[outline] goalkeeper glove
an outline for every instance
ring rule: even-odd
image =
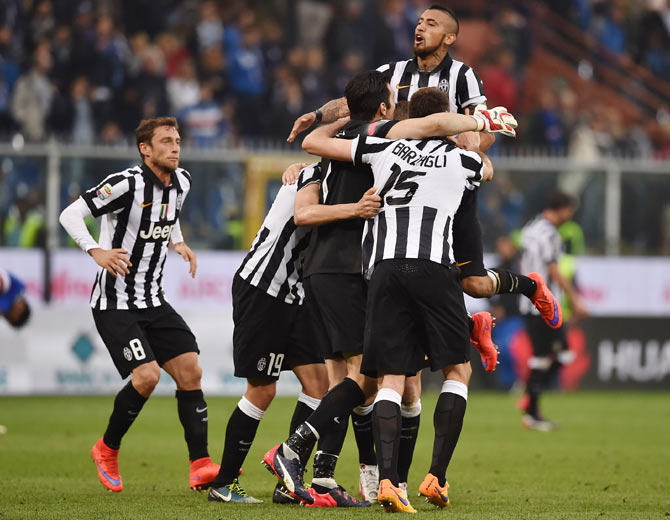
[[[516,135],[515,129],[518,125],[516,120],[512,114],[508,112],[506,108],[501,106],[488,109],[485,105],[481,104],[476,106],[472,116],[477,122],[477,131],[491,133],[501,133],[506,136],[515,137]]]

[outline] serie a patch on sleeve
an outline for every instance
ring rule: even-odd
[[[111,196],[112,192],[112,188],[111,184],[107,183],[97,190],[97,195],[100,200],[104,200],[110,196]]]

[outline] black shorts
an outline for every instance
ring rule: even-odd
[[[144,309],[122,310],[101,310],[93,309],[93,317],[98,331],[110,354],[114,363],[122,378],[126,378],[137,366],[156,360],[159,366],[179,355],[189,352],[199,352],[195,337],[181,316],[165,301],[161,306]]]
[[[453,249],[456,262],[461,271],[461,278],[472,276],[486,276],[483,257],[482,232],[477,210],[477,190],[470,190],[466,189],[454,218],[453,229]]]
[[[361,274],[312,274],[306,281],[307,299],[310,305],[310,312],[314,325],[315,340],[325,358],[333,359],[342,357],[345,352],[359,354],[363,352],[363,341],[364,335],[367,292],[367,283]]]
[[[524,316],[526,328],[533,348],[533,356],[539,357],[555,356],[562,351],[568,350],[568,346],[564,328],[553,329],[547,325],[541,316],[530,314]]]
[[[458,269],[454,266],[445,266],[428,260],[410,259],[382,260],[376,265],[370,281],[367,309],[367,321],[365,333],[365,345],[361,370],[363,374],[375,377],[379,374],[398,374],[413,375],[427,364],[435,371],[449,365],[465,363],[470,360],[469,328]]]
[[[318,363],[323,363],[323,357],[320,351],[314,347],[311,337],[311,325],[306,308],[308,300],[301,305],[288,304],[270,295],[236,275],[232,285],[234,331],[233,336],[233,355],[236,377],[251,379],[278,380],[281,370],[290,370],[295,366]]]

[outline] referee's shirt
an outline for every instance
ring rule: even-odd
[[[393,62],[380,66],[377,70],[386,74],[395,95],[395,101],[408,101],[418,89],[426,87],[435,87],[448,93],[450,101],[450,112],[464,113],[465,107],[487,102],[482,82],[473,69],[461,62],[453,59],[447,54],[441,63],[432,72],[419,72],[417,58],[404,61]]]
[[[520,273],[538,272],[546,280],[554,294],[559,294],[560,288],[555,282],[551,282],[548,273],[548,266],[553,263],[557,263],[562,253],[562,241],[556,227],[540,214],[524,226],[521,233],[521,250]],[[528,298],[520,298],[520,310],[522,314],[540,314]]]
[[[131,264],[128,275],[114,277],[103,268],[99,267],[91,297],[91,307],[100,310],[115,310],[140,309],[160,306],[164,301],[162,283],[163,269],[167,255],[169,239],[178,219],[183,202],[191,187],[191,176],[186,170],[179,168],[172,172],[170,185],[166,187],[148,167],[144,164],[108,176],[97,186],[81,195],[94,217],[102,217],[99,244],[105,250],[120,248],[128,251]]]

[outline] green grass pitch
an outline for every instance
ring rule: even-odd
[[[523,431],[513,396],[471,391],[464,429],[449,470],[451,506],[439,511],[416,497],[411,500],[421,516],[459,519],[551,519],[670,518],[670,393],[577,393],[548,395],[543,402],[548,415],[564,425],[560,431],[549,433]],[[259,462],[265,450],[284,439],[295,400],[277,397],[264,419],[244,467],[241,483],[253,495],[266,501],[262,506],[209,503],[205,494],[188,490],[188,468],[186,451],[173,397],[155,397],[150,400],[124,440],[119,461],[126,489],[117,495],[107,491],[99,484],[89,450],[104,429],[114,398],[108,397],[0,397],[0,423],[9,429],[0,438],[0,519],[193,519],[204,520],[300,518],[381,518],[384,514],[378,506],[361,510],[320,510],[270,504],[274,480]],[[423,421],[409,481],[412,497],[430,464],[432,444],[432,413],[436,395],[423,397]],[[221,454],[226,422],[238,399],[209,398],[210,451],[217,462]],[[351,427],[337,470],[338,481],[357,496],[358,470]]]

